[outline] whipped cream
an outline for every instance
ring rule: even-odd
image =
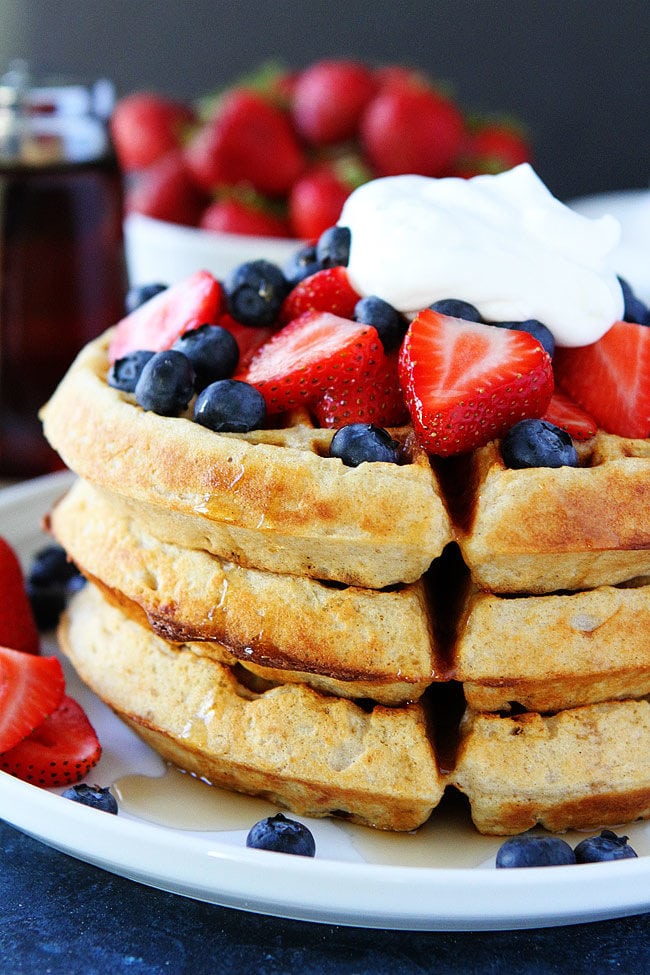
[[[621,288],[610,260],[622,234],[618,221],[609,216],[588,220],[556,200],[528,163],[503,173],[466,179],[451,177],[438,179],[409,175],[381,178],[362,185],[347,199],[338,222],[352,231],[348,273],[353,287],[361,294],[379,296],[410,317],[436,300],[455,298],[473,303],[486,321],[518,321],[537,318],[551,330],[558,345],[579,346],[596,342],[623,314],[624,302]]]

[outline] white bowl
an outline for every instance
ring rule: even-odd
[[[287,260],[303,245],[303,241],[292,239],[260,237],[208,231],[174,224],[134,213],[127,216],[124,222],[124,240],[129,284],[135,286],[157,282],[172,284],[198,270],[208,270],[221,281],[234,267],[246,261],[263,258],[283,267]]]

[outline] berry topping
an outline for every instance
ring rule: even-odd
[[[144,349],[157,352],[170,348],[181,334],[206,322],[217,322],[221,303],[221,285],[208,271],[198,271],[158,294],[121,320],[116,327],[110,343],[108,355],[111,363],[131,352]]]
[[[359,322],[370,325],[376,329],[385,351],[390,351],[400,346],[408,327],[408,320],[390,304],[377,296],[367,296],[358,301],[354,309],[354,318]]]
[[[126,295],[125,302],[125,307],[127,314],[129,314],[163,291],[167,289],[168,285],[157,282],[153,282],[145,285],[134,286],[129,289]]]
[[[555,390],[545,413],[543,419],[567,432],[574,441],[585,441],[590,439],[596,434],[598,427],[592,417],[578,406],[567,396],[557,390]]]
[[[450,317],[479,323],[483,321],[481,314],[473,304],[459,299],[442,299],[430,304],[430,309],[440,314]]]
[[[188,358],[176,349],[169,349],[155,354],[145,365],[135,387],[136,402],[145,410],[166,416],[177,416],[186,409],[194,392],[195,372]]]
[[[360,300],[360,296],[351,285],[345,267],[337,266],[322,269],[298,283],[289,293],[282,305],[280,312],[281,321],[287,323],[306,312],[315,311],[329,312],[342,318],[353,319],[355,305]]]
[[[222,379],[207,386],[199,393],[194,406],[194,421],[216,432],[247,432],[262,426],[266,415],[266,405],[263,395],[252,385],[233,379]]]
[[[245,325],[262,327],[272,325],[275,321],[283,301],[289,290],[288,284],[280,268],[268,261],[261,259],[242,264],[236,267],[225,282],[225,291],[228,310],[234,319]]]
[[[619,836],[611,830],[605,829],[597,836],[582,840],[575,848],[576,863],[584,863],[608,861],[638,857],[633,848],[629,845],[627,836]]]
[[[316,245],[310,244],[297,250],[287,262],[283,270],[284,275],[291,288],[292,288],[305,278],[310,276],[323,269],[316,255]]]
[[[83,783],[72,786],[62,793],[62,797],[83,805],[105,812],[116,815],[118,812],[118,804],[108,787],[93,786]]]
[[[149,350],[138,350],[127,354],[114,362],[110,368],[107,377],[108,385],[123,392],[133,393],[138,380],[145,365],[155,353]]]
[[[38,551],[33,558],[27,575],[26,584],[27,593],[38,628],[43,631],[51,629],[56,625],[66,605],[68,597],[84,585],[86,581],[73,562],[69,561],[65,551],[59,544],[51,544]]]
[[[504,321],[489,323],[504,328],[523,331],[527,332],[537,339],[548,354],[552,358],[555,351],[555,341],[552,333],[544,324],[534,319],[520,321]]]
[[[0,614],[0,647],[7,647],[30,654],[38,654],[40,645],[37,626],[30,603],[20,562],[14,549],[5,539],[0,537],[0,590],[2,594],[2,610]]]
[[[0,754],[14,748],[36,728],[57,708],[63,699],[65,684],[63,672],[59,661],[53,657],[41,657],[33,654],[0,647]]]
[[[247,847],[310,857],[315,856],[315,842],[312,833],[306,826],[280,813],[257,822],[249,831],[246,841]]]
[[[504,463],[508,468],[515,469],[538,467],[558,468],[564,466],[578,467],[578,456],[570,435],[565,431],[542,419],[525,419],[515,424],[505,435],[501,444],[501,452]]]
[[[641,324],[650,326],[650,310],[643,301],[637,297],[629,283],[619,275],[618,279],[624,296],[624,310],[623,319],[628,322]]]
[[[101,747],[94,730],[80,705],[72,698],[64,696],[58,708],[54,711],[15,747],[0,755],[0,768],[12,775],[39,786],[51,787],[71,784],[80,781],[99,760],[101,753]]]
[[[471,450],[503,434],[520,419],[541,416],[548,406],[553,390],[551,358],[527,332],[508,330],[448,317],[425,308],[411,323],[400,352],[399,365],[401,384],[417,437],[426,450],[433,454],[447,456]]]
[[[239,348],[236,340],[230,331],[217,325],[205,324],[182,335],[174,344],[173,349],[183,353],[189,360],[195,372],[195,387],[198,392],[212,382],[231,376],[237,367],[239,360]]]
[[[313,411],[321,426],[331,428],[357,422],[375,424],[379,426],[396,426],[408,421],[408,411],[399,386],[397,350],[386,355],[378,338],[371,347],[371,355],[364,365],[360,364],[356,374],[351,376],[349,382],[332,384],[314,404]]]
[[[347,266],[349,258],[351,239],[351,233],[349,228],[335,225],[327,229],[320,235],[316,247],[316,256],[322,267]]]
[[[647,438],[650,434],[650,329],[640,324],[618,321],[599,340],[589,345],[573,348],[558,348],[554,360],[555,375],[559,386],[607,432],[629,438]]]
[[[496,863],[497,868],[543,867],[575,864],[576,858],[573,849],[565,840],[555,836],[525,834],[518,836],[511,837],[502,844],[497,852]]]
[[[355,467],[364,462],[375,462],[400,463],[399,444],[391,438],[387,431],[373,424],[361,423],[354,423],[340,428],[333,436],[330,446],[330,456],[339,458],[345,465]]]

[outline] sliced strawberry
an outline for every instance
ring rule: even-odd
[[[650,436],[650,327],[618,320],[601,339],[591,345],[573,348],[557,348],[554,359],[554,365],[557,382],[566,393],[588,412],[603,429],[610,433],[629,438],[646,438]]]
[[[10,750],[34,730],[50,714],[57,708],[63,697],[65,684],[63,672],[59,661],[53,657],[41,657],[0,646],[0,753]]]
[[[548,406],[553,390],[552,360],[537,340],[527,333],[446,317],[426,308],[410,325],[401,350],[399,364],[401,384],[416,434],[426,450],[433,454],[445,456],[472,450],[503,434],[516,422],[524,418],[542,416]]]
[[[10,774],[39,786],[51,787],[73,784],[84,778],[101,756],[101,747],[94,730],[81,706],[73,699],[67,695],[62,698],[60,705],[20,743],[0,756],[0,768]]]
[[[352,319],[355,306],[361,297],[350,284],[346,268],[339,266],[331,268],[325,268],[305,278],[294,287],[284,301],[279,314],[280,322],[287,323],[309,311],[319,311],[328,312],[343,318]]]
[[[337,428],[350,423],[366,422],[385,427],[401,425],[408,420],[408,411],[400,389],[398,375],[398,350],[386,355],[378,339],[372,360],[367,366],[365,371],[346,384],[331,388],[313,406],[314,413],[322,427]]]
[[[379,340],[375,329],[328,313],[307,312],[280,330],[256,353],[247,369],[235,376],[257,387],[264,396],[269,413],[273,414],[314,403],[328,390],[337,389],[363,375],[374,360]]]
[[[154,297],[120,321],[117,325],[109,347],[109,361],[113,362],[133,351],[142,350],[160,351],[170,348],[180,335],[205,323],[215,323],[220,311],[222,292],[220,283],[208,271],[197,271]]]
[[[243,325],[227,313],[223,313],[219,318],[217,324],[226,329],[236,338],[240,354],[238,368],[241,371],[249,365],[251,360],[260,347],[266,343],[277,330],[272,327],[254,327]]]
[[[0,537],[0,591],[2,595],[2,610],[0,614],[0,646],[34,654],[39,652],[40,645],[39,634],[26,591],[22,569],[16,553],[6,540]]]
[[[594,436],[598,428],[597,424],[590,415],[583,410],[567,396],[556,389],[546,411],[542,418],[567,432],[574,440],[585,441]]]

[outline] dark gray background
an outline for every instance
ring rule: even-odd
[[[534,138],[537,171],[561,199],[587,193],[648,186],[650,175],[650,3],[646,0],[418,0],[398,3],[387,0],[285,0],[56,0],[0,0],[0,66],[14,56],[27,57],[38,70],[86,77],[111,76],[120,94],[146,86],[187,98],[210,91],[262,61],[277,58],[296,68],[323,57],[351,56],[377,63],[400,60],[421,68],[449,84],[465,108],[508,111],[526,121]]]

